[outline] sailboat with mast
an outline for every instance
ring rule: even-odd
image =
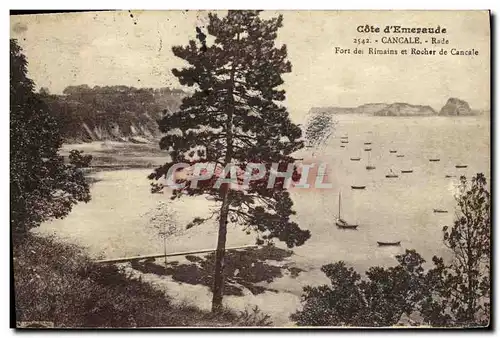
[[[341,213],[341,192],[339,192],[339,210],[338,217],[336,221],[336,224],[338,228],[345,229],[356,230],[358,226],[357,224],[350,224],[342,218]]]
[[[377,168],[371,163],[371,151],[368,151],[368,163],[365,168],[367,169],[365,170],[373,170]]]
[[[390,173],[385,176],[387,178],[398,178],[398,175],[394,173],[395,172],[391,169],[390,168]]]

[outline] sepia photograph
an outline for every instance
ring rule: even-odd
[[[376,328],[491,329],[491,83],[491,13],[487,10],[110,10],[49,13],[10,13],[10,226],[13,323],[16,329],[115,328]]]

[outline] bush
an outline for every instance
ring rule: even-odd
[[[331,281],[331,285],[322,285],[318,287],[306,286],[302,297],[304,305],[303,309],[291,315],[291,319],[304,326],[360,326],[375,327],[396,325],[404,315],[411,316],[415,305],[425,296],[425,289],[424,285],[425,277],[422,266],[425,261],[413,250],[407,250],[404,254],[396,256],[399,265],[390,268],[372,267],[366,273],[366,279],[362,280],[361,275],[341,261],[333,264],[324,265],[321,269]]]
[[[168,297],[161,291],[154,289],[151,285],[127,275],[115,265],[99,265],[91,261],[79,247],[60,243],[52,238],[44,238],[31,235],[14,247],[14,267],[16,321],[46,321],[53,322],[55,327],[148,327],[183,326],[234,326],[236,322],[236,315],[228,311],[217,315],[202,311],[194,307],[173,305]]]
[[[244,327],[255,326],[262,327],[267,326],[271,326],[272,322],[270,316],[262,312],[258,306],[254,306],[250,311],[248,308],[240,312],[236,319],[237,326],[246,326]]]

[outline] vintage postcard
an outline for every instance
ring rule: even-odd
[[[16,15],[10,17],[10,205],[15,318],[12,325],[21,328],[170,328],[174,327],[487,328],[490,324],[491,192],[490,123],[490,11],[180,11],[113,11]]]

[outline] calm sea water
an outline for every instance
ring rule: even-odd
[[[265,312],[271,314],[275,325],[289,325],[289,316],[299,305],[303,286],[327,283],[327,279],[320,270],[323,264],[343,260],[361,272],[375,265],[391,266],[395,264],[394,256],[406,249],[416,249],[429,263],[433,255],[449,256],[442,242],[442,227],[453,223],[455,203],[455,185],[462,174],[470,178],[481,171],[489,178],[490,158],[489,119],[481,117],[446,118],[436,117],[400,118],[341,115],[332,138],[320,149],[304,149],[298,156],[310,161],[327,163],[330,171],[328,180],[333,184],[333,189],[311,190],[296,189],[292,191],[297,223],[311,231],[312,237],[302,246],[294,249],[294,254],[288,262],[304,270],[297,278],[286,276],[274,280],[269,286],[279,293],[267,292],[257,295],[233,296],[225,297],[224,301],[228,306],[242,310],[249,306],[257,305]],[[148,179],[149,169],[136,169],[99,172],[94,175],[97,181],[91,188],[92,199],[88,204],[78,204],[67,218],[43,224],[38,231],[47,234],[52,233],[86,247],[92,256],[119,257],[161,253],[164,249],[164,241],[157,235],[166,226],[173,232],[166,242],[168,252],[198,250],[216,247],[217,225],[215,221],[187,230],[185,225],[195,217],[206,217],[214,205],[203,197],[185,198],[171,202],[167,195],[151,194]],[[178,301],[188,301],[206,310],[210,309],[211,294],[206,286],[179,284],[168,277],[145,274],[145,279],[162,288]],[[233,226],[229,226],[227,246],[254,244],[254,237]],[[338,213],[338,194],[342,192],[342,216],[349,222],[359,224],[358,230],[340,230],[335,225],[335,218]],[[372,142],[371,163],[377,169],[367,172],[368,152],[364,152],[364,142]],[[401,247],[379,247],[376,241],[401,241]],[[347,135],[350,140],[344,149],[340,147],[340,137]],[[391,169],[400,176],[392,179],[384,178]],[[366,185],[366,190],[351,190],[351,185]],[[433,208],[446,209],[449,213],[435,214]],[[455,164],[468,164],[467,169],[456,169]],[[388,151],[392,149],[405,156],[400,158]],[[350,157],[362,157],[360,162],[350,161]],[[413,169],[413,174],[403,174],[399,171]],[[441,162],[429,162],[429,158],[439,158]],[[444,178],[448,173],[456,178]]]
[[[312,232],[312,238],[301,247],[295,248],[297,264],[316,269],[323,264],[338,260],[344,260],[362,269],[376,264],[389,265],[394,263],[394,255],[406,248],[413,248],[425,255],[428,261],[434,254],[446,255],[442,241],[442,226],[453,224],[456,186],[460,174],[470,178],[480,171],[489,178],[490,154],[489,119],[485,117],[396,117],[374,117],[354,115],[338,115],[336,129],[326,144],[318,149],[304,149],[297,156],[311,161],[327,163],[330,172],[328,179],[333,185],[333,189],[317,190],[296,189],[292,191],[297,222]],[[169,202],[168,196],[151,195],[146,177],[150,169],[102,172],[97,174],[98,182],[92,186],[92,202],[77,205],[67,218],[41,225],[41,232],[53,232],[91,248],[91,252],[109,256],[139,255],[162,252],[164,243],[151,223],[157,223],[162,227],[162,219],[173,218],[180,230],[196,216],[206,214],[213,204],[202,197]],[[182,232],[169,239],[170,251],[199,249],[213,247],[216,242],[217,227],[215,223],[193,232]],[[338,193],[342,192],[342,217],[351,223],[359,224],[358,231],[340,230],[334,225],[338,211]],[[253,244],[254,239],[238,229],[229,229],[233,234],[228,237],[228,245]],[[378,247],[376,241],[401,241],[401,247]],[[162,214],[166,202],[174,212],[173,216]],[[347,135],[349,143],[342,149],[340,138]],[[366,185],[366,190],[352,190],[350,185]],[[398,178],[385,178],[391,169],[398,174]],[[371,153],[364,152],[365,142],[371,142]],[[435,214],[433,208],[444,209],[449,213]],[[375,166],[375,170],[367,171],[364,167],[369,163]],[[455,169],[456,164],[468,164],[466,169]],[[362,157],[360,162],[351,161],[350,157]],[[402,174],[401,170],[413,170],[412,174]],[[439,158],[440,162],[429,162],[429,158]],[[445,178],[446,174],[457,176],[453,178]],[[395,155],[388,150],[398,150]]]
[[[338,115],[338,122],[334,135],[325,145],[314,151],[313,160],[327,163],[331,171],[329,177],[334,189],[313,192],[296,190],[293,197],[298,215],[299,222],[311,230],[312,239],[301,248],[296,249],[297,254],[304,256],[304,264],[319,264],[343,259],[362,269],[376,264],[389,265],[394,263],[394,255],[407,249],[417,249],[429,262],[434,254],[447,256],[443,245],[441,230],[444,225],[451,225],[454,218],[456,185],[461,174],[470,178],[480,171],[489,178],[490,154],[489,119],[484,117],[463,117],[459,118],[435,117],[378,117]],[[342,215],[348,222],[359,224],[358,231],[336,229],[334,218],[338,213],[338,192],[342,191]],[[401,247],[378,247],[376,241],[401,241]],[[347,135],[349,143],[342,149],[340,139]],[[350,185],[366,185],[365,190],[352,190]],[[433,208],[444,209],[449,213],[437,214],[433,212]],[[391,169],[399,178],[385,178]],[[368,171],[364,167],[369,163],[375,166],[375,170]],[[362,157],[360,162],[351,161],[350,157]],[[454,168],[458,164],[469,165],[464,169]],[[429,158],[439,158],[440,162],[430,162]],[[410,170],[414,173],[404,174],[400,170]],[[373,149],[370,153],[364,151],[365,146]],[[457,176],[454,178],[444,178],[447,174]],[[306,159],[312,148],[303,154]],[[368,147],[364,142],[372,142]],[[389,150],[398,150],[390,154]]]

